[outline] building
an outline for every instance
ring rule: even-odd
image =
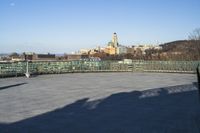
[[[104,48],[104,52],[110,55],[114,55],[118,53],[117,52],[118,45],[119,46],[117,34],[115,33],[113,33],[112,40],[110,42],[109,41],[107,46],[108,47]],[[121,49],[118,50],[119,51],[121,51]]]
[[[51,54],[50,53],[46,54],[33,54],[32,60],[36,60],[45,61],[52,61],[56,60],[56,58],[55,54]]]
[[[12,56],[11,59],[13,61],[23,61],[25,59],[21,56]]]
[[[24,54],[23,52],[24,59],[27,60],[33,60],[33,57],[34,53],[30,52],[25,52]]]
[[[91,50],[87,49],[80,49],[79,52],[81,54],[89,54],[89,51]]]
[[[57,55],[48,53],[46,54],[38,54],[30,52],[25,52],[27,53],[23,53],[23,55],[22,55],[24,60],[28,60],[43,61],[55,61],[56,60],[56,56]]]
[[[104,52],[110,55],[115,55],[116,53],[116,48],[111,46],[107,46],[104,50]]]
[[[76,60],[80,60],[81,58],[81,54],[66,54],[68,55],[64,55],[64,59],[69,61]]]
[[[121,45],[117,47],[116,50],[116,54],[120,54],[118,55],[123,54],[127,54],[127,47]]]
[[[116,33],[113,33],[112,40],[113,41],[108,42],[108,46],[111,47],[117,48],[119,44],[118,42],[118,38]]]
[[[127,54],[134,54],[135,52],[135,48],[134,47],[136,46],[130,46],[132,47],[127,47]]]
[[[113,43],[113,47],[116,47],[114,48],[118,47],[118,38],[116,33],[113,33],[112,41]]]
[[[87,54],[66,54],[65,56],[64,54],[64,59],[70,61],[76,60],[80,60],[89,58],[89,55]]]

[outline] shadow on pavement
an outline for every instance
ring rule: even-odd
[[[176,86],[165,88],[152,89],[143,91],[137,91],[120,93],[114,94],[104,99],[97,100],[91,101],[87,98],[79,100],[71,104],[59,109],[53,111],[20,121],[14,123],[6,124],[4,123],[0,124],[0,132],[7,133],[50,133],[200,133],[200,105],[198,101],[198,91],[194,86],[190,85],[185,85],[183,86]]]
[[[26,84],[28,83],[17,83],[19,84],[15,84],[6,86],[0,87],[0,90],[2,90],[14,87],[19,86]]]

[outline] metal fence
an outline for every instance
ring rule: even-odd
[[[133,72],[137,71],[144,72],[172,72],[191,73],[195,73],[197,65],[200,63],[200,61],[146,61],[136,60],[131,63],[126,63],[114,61],[39,61],[29,62],[28,65],[29,73],[32,74],[53,74],[62,73],[83,72],[123,72],[121,71],[129,72]],[[8,62],[6,63],[0,63],[0,77],[15,76],[25,75],[23,74],[26,73],[27,62]]]

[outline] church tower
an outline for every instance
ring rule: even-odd
[[[117,34],[115,33],[113,33],[112,39],[113,47],[116,47],[114,48],[118,47],[118,41]]]

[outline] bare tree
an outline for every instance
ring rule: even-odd
[[[191,34],[190,32],[189,39],[190,40],[200,40],[200,28],[196,28]]]
[[[189,43],[191,48],[192,46],[193,50],[191,51],[193,55],[195,60],[200,60],[200,28],[195,29],[191,34],[190,32],[190,34],[188,38],[189,38]]]

